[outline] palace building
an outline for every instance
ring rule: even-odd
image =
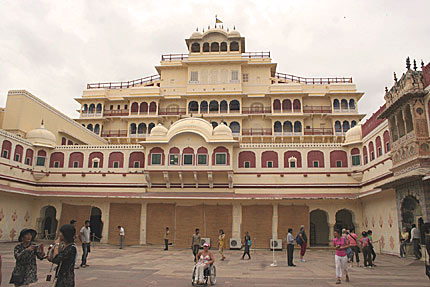
[[[312,246],[325,246],[333,239],[333,228],[355,228],[357,232],[372,229],[375,238],[380,240],[380,252],[395,254],[399,252],[399,231],[402,226],[409,226],[421,217],[426,221],[430,221],[430,102],[430,64],[419,69],[408,62],[406,71],[385,94],[386,103],[363,123],[364,114],[359,113],[357,104],[364,94],[349,77],[306,78],[278,72],[269,52],[248,52],[245,48],[245,39],[238,31],[215,27],[202,32],[195,31],[185,42],[189,53],[163,55],[154,75],[133,81],[88,84],[81,97],[76,99],[80,106],[78,119],[72,119],[25,90],[9,91],[5,108],[0,110],[0,241],[16,240],[20,228],[34,227],[42,238],[53,238],[60,225],[75,219],[81,224],[90,218],[94,240],[114,244],[119,242],[117,226],[122,224],[126,231],[125,244],[162,244],[165,226],[169,226],[174,247],[188,247],[195,228],[200,228],[203,237],[216,247],[219,228],[224,230],[228,239],[240,239],[246,230],[250,233],[257,248],[269,248],[271,239],[285,239],[289,226],[297,233],[301,224],[305,225]]]

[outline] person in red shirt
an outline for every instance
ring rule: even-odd
[[[368,237],[368,233],[364,231],[362,233],[362,238],[360,241],[364,259],[364,268],[372,268],[373,265],[372,260],[370,243],[370,239]]]
[[[359,241],[357,233],[356,235],[353,228],[350,233],[350,231],[347,231],[347,238],[349,242],[351,250],[354,252],[357,264],[357,267],[359,267],[359,254],[360,250],[358,244],[359,246]],[[351,264],[352,264],[354,260],[354,255],[351,259]]]

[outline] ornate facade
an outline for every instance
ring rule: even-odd
[[[170,226],[175,246],[186,247],[194,228],[199,227],[203,235],[216,244],[218,229],[224,229],[228,238],[240,238],[244,231],[250,231],[257,247],[269,247],[270,239],[285,238],[288,226],[297,229],[303,223],[309,231],[311,246],[328,244],[334,227],[355,227],[357,231],[373,229],[376,236],[381,238],[381,250],[388,253],[398,253],[398,235],[402,214],[397,212],[396,189],[391,183],[403,174],[397,169],[405,158],[401,152],[398,160],[392,160],[392,153],[402,150],[400,140],[413,141],[416,162],[424,169],[426,162],[420,150],[428,141],[428,119],[429,113],[428,92],[423,80],[416,86],[416,76],[426,79],[422,71],[409,71],[406,77],[420,93],[408,98],[408,103],[416,109],[420,103],[424,113],[412,116],[413,126],[426,125],[410,139],[407,124],[403,136],[393,141],[394,131],[387,116],[399,105],[398,92],[408,86],[394,87],[386,95],[387,103],[363,124],[359,124],[365,115],[358,113],[357,103],[363,95],[349,77],[305,78],[278,72],[269,52],[247,52],[244,39],[238,31],[214,28],[202,33],[195,31],[186,42],[189,53],[163,55],[156,75],[133,81],[89,84],[78,101],[81,105],[78,119],[73,120],[26,91],[10,91],[5,109],[1,112],[0,205],[0,241],[14,240],[19,229],[26,226],[34,227],[44,236],[53,236],[59,225],[73,218],[81,222],[90,217],[95,239],[110,243],[117,243],[116,226],[123,225],[127,231],[126,244],[162,244],[164,226]]]

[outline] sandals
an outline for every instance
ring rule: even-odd
[[[349,276],[347,274],[346,277],[346,282],[350,282]]]
[[[337,279],[336,284],[341,284],[341,280],[339,279]]]

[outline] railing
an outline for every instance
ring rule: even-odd
[[[311,84],[322,84],[343,83],[352,83],[352,77],[337,77],[329,78],[331,77],[325,78],[307,78],[284,73],[276,72],[275,77],[282,80],[286,80],[298,83]]]
[[[165,54],[161,56],[161,61],[172,61],[187,60],[188,58],[188,54]]]
[[[144,138],[148,136],[148,134],[144,133],[133,133],[135,134],[130,133],[129,136],[131,138]]]
[[[303,108],[303,112],[306,113],[331,113],[332,111],[330,106],[304,106]]]
[[[270,58],[270,51],[268,52],[246,52],[241,54],[242,58]]]
[[[288,132],[282,131],[284,132],[274,132],[274,135],[277,136],[300,136],[304,134],[301,132]]]
[[[127,137],[127,130],[123,130],[117,129],[119,130],[111,130],[103,131],[101,135],[101,137]]]
[[[242,113],[245,114],[270,114],[271,112],[271,107],[242,107]]]
[[[304,131],[304,135],[333,135],[333,129],[331,128],[305,128]]]
[[[242,129],[242,135],[245,136],[271,136],[272,134],[272,129],[270,128],[250,128],[246,129]]]
[[[276,113],[300,113],[301,111],[301,109],[299,108],[297,109],[274,109],[273,112]]]
[[[126,110],[120,109],[122,110],[106,110],[103,112],[103,116],[127,116],[129,115],[129,111],[128,109]]]
[[[84,112],[84,110],[81,114],[81,117],[100,117],[102,116],[102,112]]]
[[[141,111],[143,112],[137,111],[138,112],[133,111],[129,113],[131,114],[130,115],[134,116],[138,115],[136,116],[145,115],[155,115],[156,113],[156,111]]]
[[[339,113],[346,112],[346,113],[349,112],[355,112],[358,110],[355,108],[333,108],[333,112]]]
[[[95,89],[99,88],[108,89],[119,89],[128,88],[140,85],[146,84],[150,84],[158,80],[160,80],[160,76],[158,75],[151,75],[153,76],[149,76],[135,80],[130,81],[118,82],[93,83],[87,84],[87,89]]]
[[[168,108],[162,109],[160,108],[158,112],[159,115],[185,115],[186,113],[186,108],[178,108],[174,109]]]

